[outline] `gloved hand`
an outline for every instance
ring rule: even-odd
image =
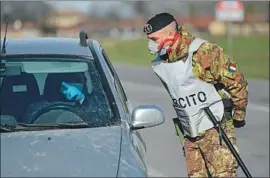
[[[84,94],[78,89],[75,87],[66,83],[67,82],[62,82],[62,86],[63,86],[67,89],[62,91],[62,92],[67,99],[70,100],[75,100],[81,103],[82,105],[82,103],[85,98]]]
[[[240,121],[236,120],[233,120],[234,127],[236,128],[240,128],[246,125],[246,124],[245,120]]]

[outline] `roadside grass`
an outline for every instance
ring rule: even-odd
[[[251,37],[233,37],[233,53],[232,57],[237,63],[240,69],[244,74],[247,78],[260,79],[269,79],[269,36],[253,36]],[[150,63],[153,58],[153,56],[149,54],[147,47],[147,39],[127,40],[118,40],[108,39],[106,40],[101,40],[101,43],[109,57],[112,63],[119,63],[137,65],[146,66],[150,66]],[[204,39],[214,42],[221,46],[227,52],[227,41],[226,37],[209,37]]]

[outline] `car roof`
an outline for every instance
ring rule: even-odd
[[[53,54],[70,55],[87,56],[91,58],[93,58],[92,54],[89,48],[81,46],[79,42],[79,38],[68,38],[48,37],[39,37],[35,38],[24,38],[8,39],[7,37],[6,44],[7,44],[6,49],[6,55],[20,55],[35,54],[39,55],[40,54]]]

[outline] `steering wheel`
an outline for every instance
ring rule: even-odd
[[[68,104],[60,102],[60,103],[58,102],[53,104],[52,104],[43,108],[33,115],[31,122],[32,124],[35,123],[36,120],[42,115],[53,110],[61,110],[59,109],[71,112],[79,116],[84,122],[88,122],[88,117],[84,113],[79,111],[76,107],[78,106],[73,104]]]

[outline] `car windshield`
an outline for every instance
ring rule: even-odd
[[[79,125],[81,123],[90,127],[98,127],[110,125],[116,123],[114,119],[116,114],[112,108],[113,103],[108,96],[109,94],[105,92],[105,84],[101,80],[100,73],[94,62],[90,60],[82,60],[82,62],[67,60],[47,60],[33,59],[29,60],[25,59],[7,60],[1,66],[0,92],[1,100],[0,112],[1,114],[1,128],[6,123],[10,123],[12,119],[17,123],[24,124],[28,127],[32,125],[39,126],[43,126],[70,124]]]

